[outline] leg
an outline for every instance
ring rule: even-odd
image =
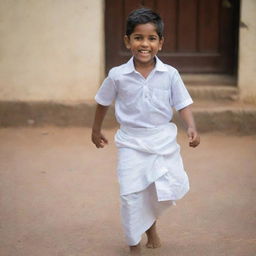
[[[160,239],[158,235],[157,236],[156,227],[156,220],[151,227],[146,231],[147,238],[148,240],[146,244],[146,247],[149,248],[157,248],[161,247]]]
[[[134,246],[130,246],[130,255],[139,256],[141,255],[141,251],[140,242],[139,244]]]

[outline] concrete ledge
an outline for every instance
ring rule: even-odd
[[[236,86],[237,82],[237,77],[232,75],[220,74],[202,74],[204,73],[198,74],[190,74],[183,73],[181,76],[183,80],[186,85],[211,85],[218,86],[223,85],[228,86]]]
[[[68,103],[46,102],[7,102],[0,102],[0,127],[23,126],[42,126],[46,125],[67,126],[90,126],[92,125],[95,109],[95,103]],[[108,112],[104,123],[105,127],[112,127],[117,124],[114,120],[114,108],[112,107]]]
[[[65,126],[85,126],[87,127],[92,125],[95,108],[95,103],[75,103],[69,104],[65,103],[45,102],[0,102],[0,127],[33,126],[43,126],[50,125],[67,127]],[[244,106],[239,107],[237,106],[229,106],[215,107],[197,107],[193,109],[193,112],[197,123],[198,129],[201,132],[217,131],[237,133],[240,134],[256,134],[256,106],[252,106],[248,107]],[[104,128],[111,128],[117,126],[114,115],[114,108],[111,106],[104,122]],[[174,122],[179,126],[181,126],[181,121],[176,113],[174,116]]]
[[[197,125],[200,132],[221,131],[226,133],[239,134],[256,134],[256,108],[254,109],[240,109],[206,110],[200,110],[194,111],[194,114]]]
[[[187,87],[192,98],[202,100],[200,99],[207,100],[218,100],[216,101],[223,100],[232,100],[230,101],[238,100],[239,94],[238,88],[234,86],[225,86],[217,85],[219,86],[209,85],[188,85]]]

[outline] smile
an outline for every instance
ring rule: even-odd
[[[139,50],[140,53],[145,54],[149,54],[151,52],[148,50]]]

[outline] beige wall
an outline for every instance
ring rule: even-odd
[[[256,103],[256,42],[256,20],[255,16],[256,12],[256,0],[241,0],[241,19],[242,25],[240,28],[239,53],[239,76],[238,83],[240,91],[240,95],[242,100]]]
[[[104,74],[104,42],[103,38],[104,34],[103,18],[104,12],[104,0],[17,0],[0,0],[0,100],[43,101],[83,101],[92,98],[103,78]]]
[[[104,0],[8,0],[0,0],[0,101],[70,101],[79,102],[93,99],[96,91],[104,77]],[[238,84],[242,100],[256,102],[256,25],[255,21],[256,5],[256,0],[241,0],[241,20],[247,27],[240,27]]]

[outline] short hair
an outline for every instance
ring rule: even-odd
[[[129,37],[133,32],[136,26],[141,24],[152,23],[155,25],[156,29],[156,31],[160,39],[162,39],[163,36],[164,24],[161,18],[157,13],[150,9],[146,8],[139,8],[141,9],[137,9],[131,12],[128,16],[126,24],[126,35]]]

